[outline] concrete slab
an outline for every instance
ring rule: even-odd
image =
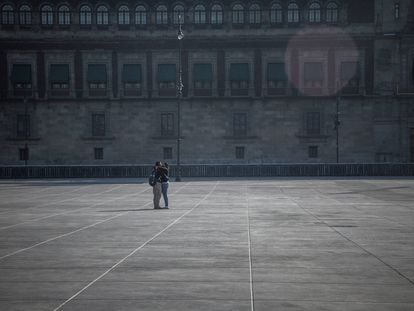
[[[0,181],[0,310],[251,310],[263,310],[406,311],[414,309],[414,179],[404,178],[325,179],[281,178],[277,179],[219,179],[187,180],[181,183],[170,183],[170,210],[152,210],[152,190],[144,180],[120,179],[82,180],[38,180]]]

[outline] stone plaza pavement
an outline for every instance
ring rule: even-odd
[[[0,310],[80,310],[84,311],[163,310],[175,311],[200,310],[335,310],[414,311],[414,179],[388,178],[351,178],[323,179],[276,178],[272,179],[185,179],[182,183],[170,183],[170,210],[152,210],[152,190],[143,179],[61,180],[0,180]]]

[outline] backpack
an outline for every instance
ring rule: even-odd
[[[156,177],[156,172],[157,171],[153,170],[150,175],[148,179],[148,182],[150,186],[155,186],[156,182],[157,182]]]

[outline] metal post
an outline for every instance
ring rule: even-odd
[[[339,111],[340,97],[340,91],[338,88],[338,92],[336,102],[336,112],[335,117],[334,128],[336,132],[336,162],[339,163],[339,132],[340,120],[339,115],[340,115]]]
[[[25,175],[27,179],[28,177],[28,170],[27,166],[28,162],[28,142],[29,132],[30,120],[28,114],[28,106],[27,99],[25,96],[23,100],[24,101],[25,117],[24,115],[25,127],[25,143],[24,152],[25,170]]]
[[[179,55],[178,68],[179,66],[177,89],[177,169],[175,181],[181,181],[181,165],[180,161],[181,151],[180,147],[181,141],[181,103],[182,91],[184,86],[182,82],[182,64],[181,60],[182,56],[182,40],[184,37],[182,30],[181,15],[179,15],[179,28],[177,33],[177,37],[179,45],[179,50],[178,48]]]

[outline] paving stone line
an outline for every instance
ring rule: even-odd
[[[171,223],[148,240],[142,244],[123,258],[109,269],[103,273],[98,277],[61,304],[56,308],[53,311],[61,310],[61,308],[78,296],[83,292],[105,276],[125,261],[130,257],[143,248],[149,243],[155,239],[178,222],[184,217],[193,211],[213,193],[220,181],[217,181],[210,192],[202,199],[192,208],[177,218]]]
[[[254,311],[254,293],[253,276],[252,261],[252,257],[251,252],[252,254],[251,239],[251,227],[250,223],[249,206],[249,200],[247,184],[245,186],[245,191],[244,191],[246,203],[247,230],[248,236],[248,247],[249,265],[250,293],[251,307],[251,311]]]
[[[414,286],[414,281],[409,278],[402,273],[396,268],[392,266],[373,253],[368,250],[342,233],[334,227],[328,224],[327,222],[315,215],[310,211],[304,207],[298,202],[292,198],[291,199],[292,201],[296,203],[298,207],[305,211],[308,214],[320,222],[324,224],[343,238],[362,250],[369,255],[373,257],[386,266],[392,270],[405,279]]]
[[[29,198],[25,198],[16,202],[14,201],[8,201],[2,202],[3,204],[16,203],[22,203],[28,201],[32,201],[36,199],[49,197],[56,196],[64,194],[72,193],[82,189],[84,189],[88,187],[92,187],[92,185],[88,185],[86,186],[80,186],[70,191],[65,191],[60,193],[48,194],[36,196],[30,196]],[[56,186],[49,186],[45,188],[40,190],[34,191],[35,193],[42,192],[53,189]],[[25,186],[23,189],[27,189]],[[18,192],[21,193],[21,191]]]
[[[115,215],[111,217],[87,226],[82,227],[76,230],[60,235],[56,237],[52,238],[46,240],[33,245],[2,256],[0,259],[1,260],[20,253],[24,251],[29,250],[33,248],[64,237],[69,236],[73,234],[90,228],[109,221],[113,219],[118,218],[127,214],[131,211],[127,211],[122,213]],[[131,196],[133,197],[141,193],[133,193],[135,194],[130,194],[123,196],[115,198],[113,198],[101,203],[95,204],[95,206],[100,205],[109,202],[107,201],[121,200]],[[140,206],[141,207],[145,207],[151,204],[152,200]],[[188,183],[182,187],[178,189],[175,193],[178,193],[182,188],[186,187]],[[142,193],[147,191],[152,188],[148,188],[141,192]],[[173,193],[171,196],[174,195]],[[68,213],[63,213],[66,214]]]
[[[24,222],[8,226],[2,227],[1,226],[0,230],[8,229],[17,226],[35,221],[46,219],[50,217],[53,217],[57,215],[61,215],[75,212],[80,210],[84,208],[84,207],[77,209],[66,212],[63,212],[58,214],[54,214],[50,216],[47,216],[38,218]],[[87,194],[82,195],[79,197],[72,198],[50,202],[45,204],[39,205],[25,209],[36,209],[40,207],[43,207],[60,203],[77,200],[78,199],[84,197],[89,196],[92,194],[85,193]],[[105,193],[110,192],[119,188],[123,186],[121,185],[101,192],[93,194],[94,195],[99,195]]]
[[[74,213],[78,211],[98,206],[110,201],[116,200],[130,196],[128,194],[127,196],[123,196],[112,199],[107,200],[106,198],[104,202],[96,203],[92,205],[87,206],[65,212],[57,213],[51,215],[45,216],[38,218],[15,224],[3,227],[0,228],[0,231],[29,223],[35,222],[54,217],[69,214]],[[118,186],[120,187],[115,187],[105,191],[98,193],[92,195],[97,195],[115,190],[122,186]],[[140,192],[135,194],[131,194],[132,197],[143,193],[149,190],[148,188]],[[59,203],[59,201],[58,201],[54,203]]]

